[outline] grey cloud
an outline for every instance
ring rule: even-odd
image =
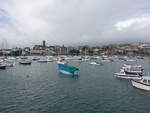
[[[64,44],[68,45],[91,44],[95,44],[114,43],[121,42],[136,41],[138,40],[143,41],[147,41],[149,36],[149,31],[145,29],[135,31],[131,29],[131,28],[125,31],[119,31],[113,26],[118,22],[126,20],[139,16],[139,17],[145,13],[145,8],[142,14],[141,12],[142,8],[147,7],[150,2],[149,0],[107,0],[93,0],[95,1],[89,0],[43,0],[45,1],[39,0],[8,0],[4,1],[0,1],[0,8],[6,11],[9,15],[14,26],[0,27],[0,35],[3,36],[8,43],[8,45],[19,46],[25,45],[28,46],[41,43],[42,40],[47,40],[47,44]],[[140,8],[140,14],[138,12]]]

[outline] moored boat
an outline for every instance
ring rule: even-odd
[[[94,61],[94,62],[89,63],[92,65],[102,65],[102,63],[98,61]]]
[[[143,70],[144,70],[142,66],[140,65],[134,65],[124,64],[124,67],[123,65],[122,70],[123,68],[126,74],[130,74],[137,75],[137,74],[142,75],[143,74]]]
[[[122,68],[119,73],[114,73],[114,76],[118,78],[127,79],[141,79],[141,76],[137,74],[132,74],[134,75],[130,74],[126,74]]]
[[[139,80],[131,80],[132,84],[134,87],[148,91],[150,91],[150,76],[144,76]]]
[[[33,57],[32,60],[37,61],[35,60],[40,60],[40,58],[38,57]]]
[[[47,63],[47,60],[43,59],[41,59],[36,62],[43,63]]]
[[[15,65],[15,63],[14,62],[10,62],[6,61],[5,63],[6,67],[14,67]]]
[[[5,64],[3,59],[0,59],[0,69],[6,69],[6,64]]]
[[[126,58],[124,57],[119,57],[118,60],[122,61],[126,61]]]
[[[64,60],[59,60],[61,61],[57,61],[57,64],[61,64],[64,65],[68,63],[68,62]]]
[[[47,56],[47,62],[53,62],[54,61],[52,56]]]
[[[137,59],[143,59],[145,58],[141,56],[137,56]]]
[[[141,79],[141,77],[143,74],[143,69],[141,65],[131,65],[123,64],[125,65],[121,68],[119,73],[114,73],[114,76],[118,78],[133,79]]]
[[[1,63],[0,64],[0,69],[6,69],[6,65],[5,65]]]
[[[21,56],[20,59],[28,59],[28,57],[26,56]]]
[[[104,56],[101,58],[101,62],[113,62],[113,59],[110,57]]]
[[[60,64],[58,65],[59,69],[58,68],[59,72],[67,75],[79,75],[79,69],[75,67],[66,65],[62,65]]]
[[[138,60],[134,59],[126,59],[127,62],[136,62]]]
[[[18,64],[29,65],[33,62],[29,59],[22,59],[18,62],[20,63]]]

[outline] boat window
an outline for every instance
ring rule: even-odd
[[[145,79],[142,81],[146,83],[148,81]]]
[[[150,80],[148,80],[148,83],[150,83]]]

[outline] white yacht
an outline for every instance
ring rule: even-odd
[[[132,84],[134,87],[148,91],[150,91],[150,76],[142,76],[142,78],[138,80],[131,80]]]
[[[141,65],[136,65],[124,64],[124,66],[122,67],[124,70],[126,74],[134,74],[132,75],[140,74],[141,75],[142,74],[144,69],[143,68]]]
[[[143,69],[141,65],[131,65],[123,64],[125,65],[121,68],[119,73],[114,73],[114,76],[118,78],[133,79],[141,79],[141,77],[143,73]]]

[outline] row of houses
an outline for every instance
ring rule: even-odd
[[[58,45],[54,46],[47,46],[45,41],[42,41],[44,42],[40,45],[36,45],[31,48],[30,47],[26,47],[22,49],[21,48],[5,49],[0,49],[0,55],[9,55],[13,56],[28,55],[150,55],[150,43],[140,43],[122,44],[118,44],[98,46],[93,47],[86,45],[85,46],[71,47],[72,46],[67,47],[63,45],[62,46]]]

